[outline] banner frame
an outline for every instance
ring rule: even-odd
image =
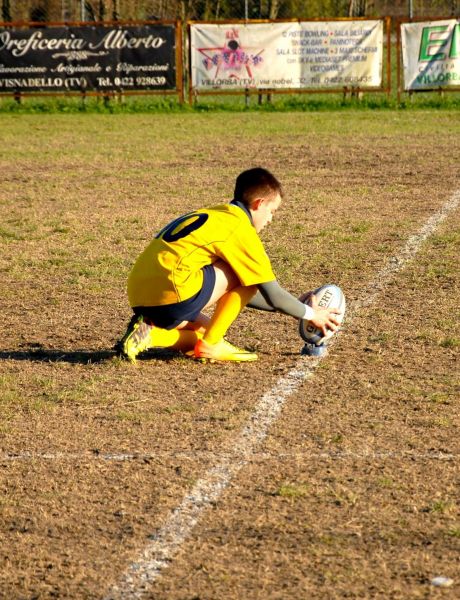
[[[243,95],[248,99],[251,95],[272,94],[323,94],[340,93],[354,95],[360,97],[364,93],[386,93],[389,99],[391,92],[391,17],[387,16],[373,19],[369,17],[353,17],[298,19],[247,19],[209,20],[187,20],[188,60],[188,103],[193,104],[199,96],[224,95]],[[345,86],[334,88],[312,88],[308,89],[290,88],[277,89],[271,88],[248,88],[237,90],[221,90],[199,91],[192,86],[191,39],[191,25],[230,25],[237,24],[242,25],[272,23],[295,23],[369,21],[369,20],[382,21],[384,28],[384,40],[386,35],[386,85],[384,66],[385,60],[382,61],[382,85],[373,87]]]
[[[0,22],[0,28],[4,29],[13,28],[93,27],[102,27],[156,25],[174,25],[176,67],[175,82],[175,89],[167,90],[128,90],[122,89],[116,90],[64,91],[50,91],[46,92],[38,91],[17,91],[0,92],[0,100],[4,97],[11,96],[20,103],[22,97],[53,97],[57,96],[86,98],[87,97],[97,97],[106,99],[113,98],[122,98],[126,95],[131,96],[162,95],[177,95],[181,104],[183,104],[185,97],[183,75],[183,56],[182,23],[181,19],[149,20],[133,20],[87,21],[52,21],[48,22],[26,21]]]

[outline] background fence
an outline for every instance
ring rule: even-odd
[[[379,17],[383,16],[404,17],[445,16],[460,16],[460,0],[0,0],[1,11],[0,21],[33,21],[37,22],[92,21],[169,19],[195,19],[200,20],[223,19],[327,18],[357,16]]]

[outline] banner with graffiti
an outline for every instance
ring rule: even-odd
[[[401,24],[402,57],[403,61],[404,81],[405,90],[425,90],[440,88],[460,86],[460,19],[455,19],[425,22],[407,23]]]
[[[64,91],[163,90],[176,90],[175,25],[153,25],[105,27],[98,26],[27,28],[0,28],[0,92],[55,92]]]
[[[191,71],[192,87],[198,91],[224,90],[254,88],[259,89],[309,89],[347,87],[380,87],[382,82],[383,36],[383,20],[378,20],[347,21],[240,24],[191,24]]]

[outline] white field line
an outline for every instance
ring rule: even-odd
[[[254,411],[232,444],[232,451],[219,457],[215,463],[195,485],[191,491],[170,514],[162,526],[150,536],[151,540],[106,595],[104,600],[128,600],[141,598],[148,592],[151,585],[171,563],[207,508],[215,504],[235,476],[253,457],[257,448],[267,436],[270,427],[276,420],[286,400],[301,387],[305,379],[312,377],[323,357],[306,359],[300,356],[294,367],[285,375],[258,401]],[[451,197],[424,225],[418,233],[410,237],[398,255],[390,259],[367,288],[363,290],[360,300],[356,301],[348,312],[347,323],[356,318],[360,311],[372,304],[397,272],[404,268],[407,263],[415,257],[422,244],[460,203],[460,188]]]
[[[101,453],[83,452],[71,453],[59,452],[55,453],[45,452],[35,452],[11,453],[0,454],[0,463],[41,460],[46,461],[75,461],[79,462],[86,461],[115,462],[132,461],[149,462],[169,460],[179,461],[184,460],[205,461],[215,459],[215,453],[206,451],[200,452],[191,451],[143,453]],[[331,459],[336,460],[359,459],[367,460],[382,459],[408,459],[412,460],[423,459],[453,461],[460,459],[460,454],[440,451],[419,452],[411,450],[405,451],[391,451],[365,447],[358,451],[338,450],[315,452],[292,452],[282,453],[254,452],[251,457],[251,464],[261,463],[265,461],[275,460],[279,462],[287,459],[292,460]],[[226,455],[222,452],[220,458]]]
[[[364,291],[361,295],[361,299],[354,302],[347,316],[347,322],[353,319],[359,311],[373,304],[377,297],[382,291],[396,273],[404,268],[407,263],[415,257],[424,241],[432,235],[449,214],[455,210],[460,204],[460,188],[454,192],[449,200],[442,206],[440,210],[430,217],[419,232],[410,237],[402,249],[397,256],[392,257],[376,276],[374,280]]]

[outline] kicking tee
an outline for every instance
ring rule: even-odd
[[[275,280],[271,264],[261,241],[252,223],[250,212],[240,203],[233,202],[213,207],[197,210],[177,218],[163,228],[140,255],[134,265],[128,277],[128,297],[131,306],[158,306],[178,303],[191,298],[201,290],[203,283],[203,267],[222,259],[231,266],[243,286],[255,285]]]

